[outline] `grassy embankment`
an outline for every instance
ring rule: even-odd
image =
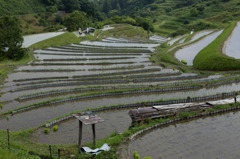
[[[240,66],[240,60],[238,60],[234,58],[228,57],[222,53],[222,49],[224,45],[224,43],[228,38],[230,36],[236,25],[236,22],[232,22],[229,26],[227,26],[221,35],[217,37],[214,41],[202,50],[199,53],[195,58],[193,64],[194,64],[193,67],[197,69],[204,70],[219,71],[238,70],[239,70]]]
[[[111,37],[120,38],[141,39],[145,40],[149,38],[148,32],[143,29],[144,28],[134,26],[127,24],[112,24],[114,25],[110,25],[115,28],[113,29],[104,31],[104,32],[97,31],[95,34],[96,38],[98,35],[98,39],[101,40],[103,38]],[[151,35],[153,33],[150,33],[150,37]]]

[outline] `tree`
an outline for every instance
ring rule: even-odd
[[[80,10],[81,8],[81,6],[79,0],[62,0],[62,2],[65,8],[65,11],[70,13],[74,11],[75,10]]]
[[[71,31],[78,30],[80,27],[82,30],[87,28],[90,23],[90,22],[87,17],[85,13],[77,11],[74,11],[74,12],[68,15],[64,20],[64,25],[67,27],[68,31]]]
[[[15,17],[5,15],[0,17],[0,56],[2,59],[5,58],[17,60],[21,58],[24,54],[24,50],[21,47],[23,42],[22,31],[20,25],[20,21]]]

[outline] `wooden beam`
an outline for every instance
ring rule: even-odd
[[[93,143],[95,147],[96,145],[96,135],[95,128],[95,124],[92,124],[93,138]]]
[[[79,119],[79,138],[78,145],[78,149],[79,151],[81,147],[82,133],[82,123]]]

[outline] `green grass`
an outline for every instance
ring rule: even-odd
[[[77,37],[74,33],[68,32],[65,33],[55,37],[51,38],[45,40],[32,45],[31,48],[38,49],[46,48],[52,46],[57,46],[66,45],[74,43],[78,43],[82,40],[81,39]]]
[[[214,41],[202,50],[199,53],[195,58],[193,62],[193,67],[197,69],[204,70],[219,71],[238,70],[239,70],[240,66],[240,60],[238,60],[234,58],[228,57],[224,55],[223,56],[222,50],[224,43],[228,38],[231,34],[236,25],[237,22],[233,22],[225,28],[221,35],[217,37]]]

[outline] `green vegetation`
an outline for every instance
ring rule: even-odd
[[[45,128],[44,131],[45,134],[47,134],[51,131],[50,130],[49,128]]]
[[[58,126],[57,125],[53,127],[54,132],[55,131],[58,131]]]
[[[204,70],[220,71],[233,70],[238,70],[240,67],[240,60],[235,59],[230,57],[228,57],[222,54],[222,50],[224,43],[228,38],[231,34],[236,25],[236,22],[233,22],[225,28],[221,35],[220,35],[210,44],[202,50],[199,53],[195,58],[193,63],[194,63],[193,67],[197,69]]]
[[[46,48],[51,46],[55,46],[66,45],[74,43],[79,43],[80,41],[80,39],[75,35],[74,34],[74,33],[67,32],[65,33],[60,35],[49,39],[47,39],[43,41],[37,43],[31,46],[31,48],[35,49]]]
[[[5,60],[3,59],[17,60],[21,59],[23,56],[25,52],[21,47],[23,42],[22,31],[21,29],[19,20],[15,17],[7,16],[6,15],[0,17],[0,57],[0,61]]]
[[[182,63],[186,65],[188,63],[184,60],[181,60]]]

